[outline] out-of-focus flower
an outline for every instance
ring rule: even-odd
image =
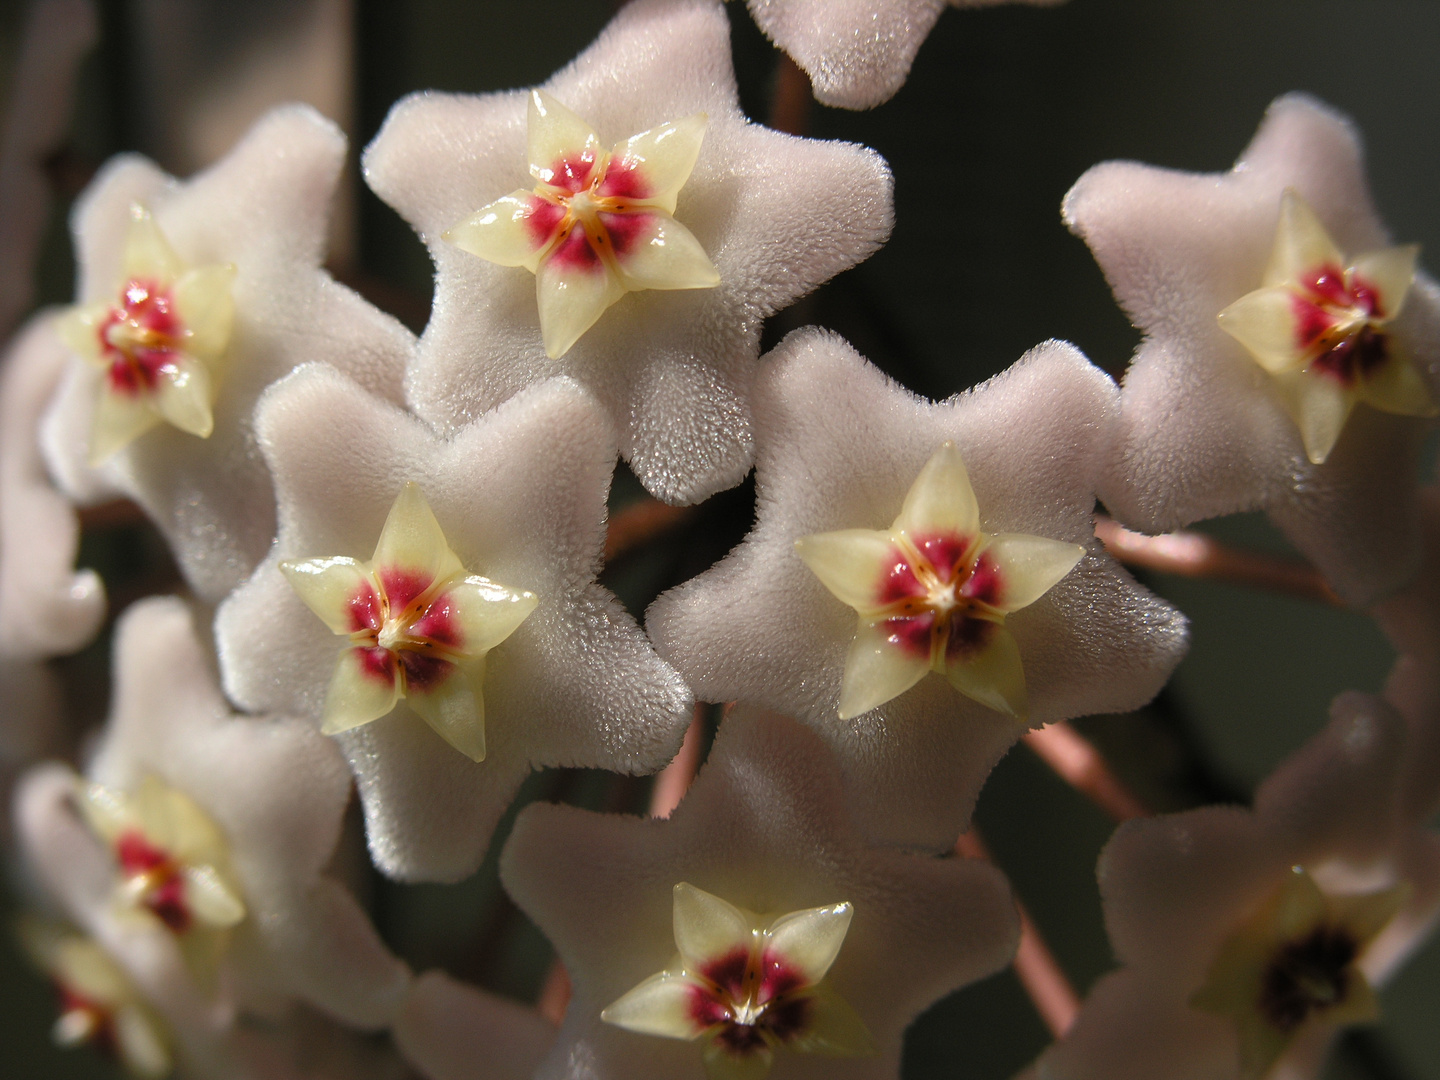
[[[71,496],[86,501],[118,491],[138,501],[162,529],[189,583],[207,600],[219,600],[260,562],[275,534],[274,501],[265,467],[254,450],[253,409],[264,388],[306,360],[326,362],[395,401],[414,340],[400,324],[333,280],[321,267],[329,209],[347,148],[341,131],[306,106],[286,106],[265,115],[227,157],[188,182],[177,182],[142,158],[122,157],[105,168],[80,203],[73,222],[80,273],[79,305],[65,322],[65,338],[78,355],[45,421],[43,437],[51,471]]]
[[[393,1029],[394,1039],[404,1057],[429,1080],[474,1080],[478,1062],[483,1062],[487,1080],[531,1080],[555,1037],[555,1029],[532,1008],[461,982],[440,971],[429,971],[414,978]]]
[[[728,22],[720,0],[638,0],[624,8],[593,45],[540,89],[585,121],[529,128],[530,91],[464,96],[429,93],[401,100],[364,156],[366,181],[425,238],[436,267],[435,305],[406,384],[409,401],[420,416],[450,432],[529,385],[555,375],[571,375],[595,394],[614,424],[624,457],[650,491],[668,502],[696,502],[741,480],[754,451],[748,397],[764,318],[868,255],[888,236],[892,221],[890,173],[875,152],[849,144],[800,139],[750,124],[740,112],[731,64]],[[549,234],[558,205],[536,216],[528,193],[508,194],[553,170],[558,147],[580,146],[596,163],[576,162],[593,178],[604,147],[619,144],[610,172],[632,151],[649,153],[655,176],[645,212],[612,217],[608,235],[648,222],[631,240],[648,242],[615,259],[616,273],[570,273],[556,256],[604,245],[599,231],[576,232],[532,275],[522,266],[536,257],[528,228]],[[488,244],[498,235],[507,237],[505,267],[462,250],[467,245],[493,259],[503,253]],[[482,245],[473,215],[484,206],[497,214]],[[647,289],[627,293],[605,308],[626,272]],[[657,248],[655,228],[671,229],[671,219],[685,227]],[[674,284],[713,285],[702,259],[718,273],[718,286],[676,290]],[[695,148],[700,113],[707,117],[703,141]],[[605,313],[586,331],[585,322],[599,309]],[[657,153],[662,139],[674,153]],[[583,334],[566,352],[566,339]]]
[[[1162,1075],[1190,1080],[1257,1080],[1262,1076],[1313,1075],[1337,1026],[1374,1016],[1374,987],[1424,938],[1440,905],[1440,842],[1404,818],[1399,799],[1406,736],[1404,720],[1378,698],[1350,693],[1336,700],[1330,726],[1280,767],[1257,791],[1254,811],[1219,806],[1125,824],[1101,855],[1099,874],[1107,928],[1122,969],[1097,982],[1070,1033],[1038,1061],[1040,1080],[1138,1080]]]
[[[305,1001],[355,1026],[374,1028],[391,1022],[408,983],[409,971],[385,949],[358,902],[326,872],[339,837],[349,790],[348,772],[332,744],[301,720],[236,717],[222,697],[182,602],[157,598],[131,608],[122,622],[116,650],[117,696],[106,734],[84,784],[59,766],[35,775],[19,795],[21,835],[43,879],[71,919],[120,957],[130,949],[187,960],[185,984],[214,995],[220,1012],[232,1004],[275,1015],[293,1001]]]
[[[1010,960],[1018,937],[1018,921],[1003,877],[989,863],[926,858],[868,845],[850,823],[834,760],[814,733],[786,717],[737,709],[723,722],[711,755],[689,793],[668,820],[642,820],[538,804],[522,812],[501,859],[502,880],[518,904],[549,936],[572,978],[574,993],[555,1046],[536,1076],[545,1080],[684,1079],[760,1077],[773,1065],[776,1076],[840,1080],[897,1076],[903,1030],[917,1014],[947,992],[998,970]],[[764,1008],[767,972],[777,997]],[[790,1052],[807,1049],[858,1056]]]
[[[1094,490],[1108,447],[1117,394],[1113,382],[1070,346],[1055,342],[1039,347],[1001,376],[958,398],[938,404],[919,399],[892,382],[832,335],[810,330],[791,335],[775,352],[755,388],[758,439],[756,526],[727,560],[654,602],[646,619],[661,654],[677,666],[703,701],[741,701],[787,711],[815,729],[838,754],[857,820],[876,840],[941,851],[954,844],[989,768],[1025,730],[1013,713],[1036,725],[1078,715],[1133,709],[1153,696],[1186,648],[1186,624],[1180,613],[1142,589],[1105,554],[1093,535]],[[888,627],[889,605],[872,621],[874,570],[888,562],[901,592],[915,592],[891,534],[913,522],[942,525],[967,540],[941,543],[924,557],[932,567],[987,541],[1013,573],[1009,594],[989,592],[978,636],[990,644],[956,673],[962,687],[922,675],[934,664],[936,638],[923,610],[900,627]],[[937,604],[948,603],[949,586],[936,574]],[[922,638],[909,652],[903,637],[913,628]],[[848,545],[814,537],[840,530]],[[858,636],[853,604],[866,608]]]
[[[592,398],[568,379],[533,387],[446,438],[323,365],[304,367],[268,393],[257,410],[256,429],[277,488],[280,535],[269,557],[218,611],[216,634],[225,682],[233,699],[247,708],[299,714],[321,724],[339,655],[348,645],[306,606],[280,568],[287,559],[365,560],[372,557],[396,499],[410,482],[419,486],[434,514],[425,525],[426,575],[479,574],[507,590],[496,608],[499,629],[515,628],[486,655],[484,674],[451,681],[449,700],[435,703],[435,717],[464,752],[460,752],[413,711],[412,695],[378,719],[336,734],[358,780],[372,855],[384,872],[401,878],[458,879],[478,866],[493,827],[523,778],[537,765],[588,766],[631,772],[656,771],[676,752],[690,717],[690,694],[611,593],[596,584],[605,530],[606,496],[615,458],[612,432]],[[477,709],[484,702],[484,760],[477,763],[476,725],[462,724],[466,689]],[[534,610],[514,627],[526,607],[534,596]],[[478,584],[469,598],[484,600]]]
[[[815,98],[826,105],[851,109],[868,109],[888,101],[906,81],[916,54],[947,5],[947,0],[747,0],[750,12],[761,29],[809,75]],[[948,0],[950,6],[972,8],[1019,2],[1051,7],[1065,0]]]
[[[1430,414],[1440,380],[1440,290],[1421,273],[1410,284],[1413,251],[1391,247],[1367,192],[1359,140],[1348,120],[1309,98],[1293,95],[1275,101],[1251,144],[1230,174],[1191,174],[1117,161],[1086,172],[1064,200],[1064,219],[1089,245],[1125,311],[1146,336],[1125,377],[1113,468],[1098,493],[1108,508],[1129,526],[1161,532],[1202,519],[1261,507],[1346,599],[1365,604],[1413,574],[1418,554],[1414,492],[1423,422],[1393,412]]]

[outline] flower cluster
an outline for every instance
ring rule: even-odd
[[[62,994],[57,1038],[94,1044],[140,1076],[301,1077],[315,1040],[357,1062],[374,1032],[427,1080],[475,1075],[605,1078],[897,1077],[905,1028],[933,1002],[1012,963],[1027,924],[1000,869],[962,853],[985,778],[1016,741],[1075,717],[1137,710],[1156,696],[1188,648],[1187,619],[1125,571],[1096,534],[1097,499],[1126,528],[1153,532],[1248,508],[1265,510],[1343,598],[1374,613],[1403,655],[1385,697],[1342,695],[1331,721],[1261,785],[1253,809],[1212,807],[1124,824],[1098,869],[1108,930],[1119,962],[1034,1069],[1043,1080],[1177,1076],[1257,1080],[1312,1071],[1337,1028],[1376,1015],[1375,988],[1423,937],[1440,907],[1440,842],[1424,826],[1440,799],[1440,513],[1415,482],[1420,443],[1440,409],[1440,291],[1374,217],[1350,123],[1307,97],[1280,98],[1234,171],[1216,178],[1112,162],[1082,176],[1063,206],[1145,338],[1120,384],[1066,342],[1042,342],[990,381],[939,403],[913,395],[830,331],[807,326],[760,356],[762,321],[881,246],[892,227],[891,173],[873,150],[770,131],[741,114],[721,0],[633,0],[576,61],[530,91],[404,98],[362,155],[366,183],[424,239],[435,265],[434,311],[418,339],[323,268],[326,220],[347,150],[338,129],[303,105],[271,111],[226,157],[186,182],[132,156],[102,169],[73,216],[81,283],[74,307],[37,315],[14,341],[0,387],[0,667],[13,728],[35,737],[16,790],[14,827],[30,878],[56,921],[29,924],[28,949]],[[526,777],[547,766],[647,775],[680,767],[698,737],[697,702],[726,706],[708,757],[674,812],[648,820],[537,803],[522,810],[497,856],[504,888],[554,946],[572,994],[560,1025],[440,970],[413,972],[370,921],[360,833],[375,871],[399,882],[453,883],[477,871]],[[169,544],[189,592],[134,602],[116,621],[110,716],[75,764],[35,763],[61,710],[40,660],[80,650],[100,633],[105,595],[97,574],[75,570],[80,507],[122,496],[140,505]],[[728,557],[657,596],[640,624],[602,582],[611,480],[623,458],[658,505],[696,503],[754,473],[756,521]],[[810,73],[820,101],[865,108],[894,94],[943,0],[749,0],[758,23]]]

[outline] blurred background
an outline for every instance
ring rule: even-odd
[[[1424,0],[1074,0],[1055,10],[1008,7],[946,13],[919,54],[909,82],[893,101],[867,114],[793,106],[778,119],[813,136],[859,141],[880,150],[895,171],[897,228],[885,249],[771,321],[767,346],[792,328],[816,322],[836,330],[913,391],[942,398],[994,375],[1045,338],[1068,338],[1118,377],[1137,340],[1084,246],[1059,223],[1060,197],[1089,165],[1121,157],[1187,170],[1225,170],[1246,145],[1270,100],[1287,90],[1308,90],[1353,116],[1366,136],[1375,198],[1396,239],[1440,254],[1440,3]],[[538,83],[587,45],[615,10],[601,0],[96,0],[97,32],[46,159],[44,199],[27,227],[38,237],[32,299],[13,281],[5,304],[67,303],[75,279],[66,222],[71,202],[101,162],[116,152],[140,151],[182,177],[216,159],[270,105],[305,99],[342,124],[356,153],[375,133],[395,99],[419,89],[478,92]],[[1320,603],[1157,574],[1144,580],[1192,617],[1193,651],[1154,705],[1140,713],[1077,723],[1148,806],[1165,811],[1216,801],[1246,802],[1258,781],[1324,723],[1329,700],[1342,689],[1378,690],[1394,657],[1369,620]],[[1020,746],[1002,763],[981,795],[976,821],[1069,977],[1082,991],[1113,964],[1102,926],[1093,868],[1112,823]],[[455,886],[401,886],[373,878],[368,899],[383,935],[416,969],[437,966],[500,992],[533,1001],[550,965],[548,945],[498,888],[493,854],[476,877]],[[1050,1036],[1009,971],[942,1001],[910,1031],[906,1079],[1004,1080],[1033,1059]],[[333,272],[419,332],[429,307],[431,263],[409,227],[365,189],[352,163],[334,220]],[[1384,1021],[1343,1037],[1329,1078],[1440,1080],[1440,945],[1432,943],[1383,991]],[[638,617],[655,594],[707,567],[745,534],[753,515],[749,485],[716,497],[664,534],[611,564],[605,577]],[[0,934],[0,1072],[42,1080],[113,1076],[114,1067],[88,1051],[59,1053],[47,1039],[55,1013],[46,987]],[[89,519],[81,560],[105,576],[117,613],[130,599],[179,586],[159,538],[131,513]],[[644,813],[649,782],[594,772],[556,771],[534,776],[522,795],[623,812]],[[735,2],[729,5],[743,108],[760,123],[773,118],[783,61]],[[75,722],[57,748],[77,754],[106,709],[108,640],[58,662]],[[32,107],[16,74],[29,4],[0,0],[0,86],[8,125]],[[1244,516],[1204,526],[1227,541],[1282,553],[1286,547],[1260,517]],[[642,493],[622,469],[611,503],[618,509]],[[24,245],[0,230],[9,261]]]

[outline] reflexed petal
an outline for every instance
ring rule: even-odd
[[[85,360],[104,366],[99,335],[99,326],[109,314],[110,307],[107,303],[69,307],[57,316],[54,323],[56,332],[67,348]]]
[[[952,529],[966,536],[973,536],[979,530],[979,510],[961,454],[952,442],[946,441],[927,462],[908,492],[899,515],[891,528],[912,535],[938,529]]]
[[[1428,384],[1407,357],[1393,352],[1394,343],[1391,339],[1392,355],[1373,374],[1358,380],[1355,391],[1360,400],[1381,411],[1399,415],[1430,417],[1437,415],[1437,407]]]
[[[1000,569],[1001,590],[997,606],[1006,613],[1016,611],[1033,603],[1073,570],[1085,553],[1084,546],[1026,534],[1007,533],[991,536],[981,549]]]
[[[172,1061],[163,1039],[155,1023],[143,1009],[135,1004],[118,1009],[114,1017],[117,1050],[123,1064],[132,1074],[154,1080],[167,1076],[172,1071]]]
[[[470,254],[502,266],[522,266],[534,272],[541,256],[553,240],[564,217],[564,211],[524,190],[519,190],[484,207],[443,234],[443,239]],[[551,207],[554,220],[549,225],[535,213],[539,207]]]
[[[834,1056],[857,1057],[872,1056],[879,1052],[872,1035],[858,1013],[838,994],[825,983],[812,989],[810,1024],[790,1045],[796,1050]]]
[[[161,422],[161,417],[147,395],[133,395],[116,393],[106,388],[100,392],[93,421],[89,459],[90,466],[98,466]]]
[[[695,1038],[704,1031],[691,1014],[690,1003],[697,984],[684,975],[667,972],[662,972],[648,978],[601,1011],[601,1021],[638,1033],[687,1040]]]
[[[834,596],[847,605],[863,613],[877,612],[881,607],[881,590],[891,570],[903,557],[889,533],[863,529],[849,529],[803,537],[795,541],[796,554]]]
[[[1306,273],[1324,266],[1344,267],[1343,256],[1310,206],[1293,188],[1287,188],[1282,197],[1279,224],[1270,263],[1264,281],[1265,286],[1276,286],[1295,281]]]
[[[1277,388],[1282,395],[1287,409],[1300,431],[1308,459],[1314,464],[1322,464],[1329,455],[1340,435],[1356,401],[1356,393],[1340,385],[1330,376],[1296,372],[1275,377]]]
[[[234,926],[245,918],[246,910],[244,902],[233,888],[224,881],[213,865],[187,865],[183,871],[186,885],[185,899],[195,917],[208,926],[218,928]]]
[[[627,237],[624,251],[616,250],[617,265],[624,285],[631,290],[675,290],[711,288],[721,283],[719,273],[698,241],[687,228],[665,213],[655,211],[642,214],[600,215],[607,229],[614,218],[645,219],[633,235]]]
[[[413,684],[407,688],[406,701],[417,714],[452,747],[476,762],[483,761],[486,755],[483,697],[477,689],[483,678],[483,665],[476,670],[473,684],[467,672],[457,667],[450,675],[426,690],[417,690]]]
[[[1271,287],[1254,291],[1240,298],[1218,314],[1220,328],[1241,344],[1264,369],[1273,374],[1292,369],[1302,364],[1307,353],[1301,342],[1293,308],[1298,298],[1289,287]]]
[[[1378,308],[1374,317],[1377,322],[1389,321],[1399,315],[1413,281],[1420,248],[1418,244],[1413,244],[1360,255],[1351,264],[1352,284],[1358,281],[1374,289],[1377,294]]]
[[[387,573],[399,570],[415,573],[424,583],[421,589],[426,588],[438,578],[443,579],[463,572],[463,567],[453,552],[419,485],[411,481],[403,486],[386,518],[372,561],[373,572],[384,585]]]
[[[826,974],[837,956],[846,936],[854,911],[853,906],[847,902],[793,912],[775,920],[768,932],[769,945],[791,966],[796,967],[809,983],[818,983]]]
[[[234,305],[232,290],[236,269],[233,265],[223,264],[189,270],[174,285],[173,297],[177,313],[187,332],[184,348],[188,354],[208,360],[219,357],[228,345],[233,327]]]
[[[751,949],[755,939],[753,921],[750,915],[727,901],[685,882],[680,882],[673,889],[673,930],[676,944],[687,969],[697,969],[737,948]]]
[[[773,1066],[773,1052],[768,1046],[762,1045],[741,1054],[732,1053],[716,1040],[707,1042],[702,1055],[709,1080],[764,1080]]]
[[[471,657],[481,656],[507,639],[534,610],[539,601],[537,595],[525,590],[512,590],[479,575],[471,575],[450,586],[431,608],[446,606],[459,624],[461,635],[460,651]],[[412,629],[423,631],[423,620]]]
[[[183,431],[202,438],[208,438],[213,431],[213,416],[211,406],[214,399],[214,390],[209,371],[204,362],[182,354],[175,354],[175,360],[161,371],[154,397],[155,407],[166,421]]]
[[[340,653],[335,671],[327,691],[322,722],[322,733],[332,735],[368,723],[389,713],[394,707],[399,695],[399,689],[392,664],[388,678],[366,668],[361,650],[348,647]]]
[[[131,208],[132,222],[127,233],[123,261],[123,273],[126,279],[139,279],[167,286],[175,282],[184,271],[184,265],[169,244],[148,210],[136,205]]]
[[[533,90],[530,96],[528,113],[527,154],[531,174],[543,182],[568,187],[556,166],[565,158],[575,159],[582,156],[593,163],[603,152],[597,135],[587,123],[545,91]]]
[[[989,638],[981,648],[962,659],[947,662],[946,674],[952,686],[970,698],[998,712],[1022,721],[1026,718],[1028,711],[1026,686],[1019,650],[1014,638],[1004,626],[996,626],[989,632]]]
[[[282,561],[278,566],[291,586],[306,606],[336,634],[347,635],[372,622],[364,616],[373,609],[373,620],[379,620],[379,607],[373,579],[362,563],[350,557]]]
[[[866,621],[863,616],[847,655],[842,682],[838,718],[844,720],[862,714],[900,695],[920,681],[931,667],[929,653],[918,653],[894,642],[883,621]]]
[[[571,267],[553,253],[539,267],[536,273],[537,297],[542,338],[548,356],[553,359],[563,356],[573,345],[625,291],[620,281],[604,264],[597,261],[591,266]]]
[[[673,214],[677,196],[692,171],[700,150],[708,120],[703,112],[682,119],[665,123],[630,138],[615,148],[605,181],[598,190],[599,195],[630,196]]]

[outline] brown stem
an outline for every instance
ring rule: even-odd
[[[608,563],[632,551],[636,548],[685,522],[694,512],[694,506],[671,506],[649,497],[644,497],[625,506],[610,516],[604,548],[604,560]]]
[[[1024,737],[1025,744],[1061,778],[1088,798],[1113,819],[1120,822],[1149,815],[1149,811],[1112,772],[1103,757],[1092,744],[1067,723],[1062,721],[1037,730],[1029,731]]]
[[[1186,577],[1204,578],[1291,595],[1339,606],[1344,604],[1315,569],[1300,561],[1231,547],[1202,533],[1183,531],[1151,536],[1129,530],[1107,517],[1096,515],[1094,532],[1112,556],[1122,563]]]
[[[1015,902],[1021,925],[1020,940],[1012,966],[1042,1020],[1055,1038],[1060,1038],[1069,1030],[1079,1010],[1080,1004],[1078,995],[1022,902],[1017,897]],[[960,837],[955,846],[956,853],[963,857],[993,861],[977,828],[972,825],[971,829]]]
[[[793,135],[804,135],[807,131],[812,104],[811,86],[807,76],[789,56],[781,54],[776,68],[774,96],[771,109],[770,125],[773,129]]]
[[[668,818],[681,801],[693,780],[698,768],[705,706],[697,703],[694,715],[681,747],[675,758],[655,778],[649,811],[651,818]]]
[[[568,973],[563,964],[557,958],[552,963],[536,1002],[536,1009],[544,1018],[557,1027],[562,1023],[571,997],[572,987]]]

